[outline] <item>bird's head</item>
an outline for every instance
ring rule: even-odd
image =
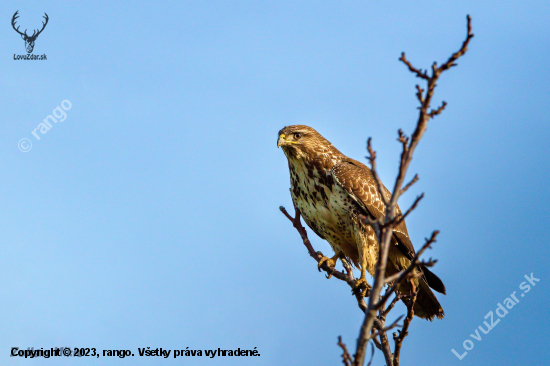
[[[329,154],[339,153],[329,141],[327,140],[314,129],[308,126],[302,125],[293,125],[285,127],[278,132],[278,137],[277,146],[282,148],[288,158],[302,159],[305,158],[315,158],[322,154]]]

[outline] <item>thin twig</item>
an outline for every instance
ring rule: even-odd
[[[411,284],[411,289],[412,287],[410,298],[407,302],[407,317],[405,318],[403,326],[401,330],[398,330],[398,335],[396,336],[397,333],[394,333],[394,339],[395,345],[393,357],[393,366],[399,366],[399,362],[400,352],[404,338],[408,335],[408,329],[414,315],[414,305],[416,301],[418,292],[416,291],[416,287],[412,281]]]
[[[398,215],[393,221],[395,226],[399,225],[416,207],[420,201],[424,196],[424,193],[420,194],[422,195],[417,196],[417,197],[411,206],[405,213],[405,214]]]
[[[415,175],[412,180],[401,189],[400,195],[402,195],[413,185],[419,180],[418,174],[415,174]]]
[[[445,64],[444,64],[439,68],[441,72],[446,70],[456,65],[454,62],[460,57],[465,54],[466,51],[470,41],[474,36],[472,32],[471,22],[471,18],[470,15],[467,15],[467,37],[462,46],[460,50],[452,55]]]
[[[429,117],[432,118],[440,114],[445,108],[447,104],[445,101],[443,101],[441,106],[436,110],[431,110],[429,114]]]
[[[351,356],[348,351],[347,347],[342,341],[342,339],[340,335],[338,338],[338,343],[336,344],[342,348],[343,352],[342,356],[343,360],[343,364],[346,366],[352,366],[353,364],[353,360]]]
[[[371,334],[371,339],[376,337],[383,333],[387,332],[387,331],[399,326],[398,323],[403,317],[403,315],[401,315],[392,323],[388,326],[386,326],[379,330]]]
[[[391,311],[398,301],[402,299],[403,297],[400,293],[396,292],[394,298],[388,307],[382,312],[382,316],[385,317],[386,317],[389,312]]]
[[[424,103],[424,99],[423,95],[424,89],[423,89],[418,85],[416,85],[417,92],[416,95],[420,103],[422,104]]]
[[[373,138],[369,137],[367,141],[367,150],[370,154],[367,157],[371,165],[371,170],[379,193],[384,204],[384,205],[388,205],[388,201],[385,195],[384,187],[379,176],[377,172],[376,163],[376,152],[372,148],[371,142]]]
[[[374,344],[378,349],[382,350],[382,346],[380,342],[381,341],[379,341],[375,338],[372,339],[372,340]],[[372,331],[373,332],[375,332],[374,328]]]
[[[427,71],[423,71],[414,67],[411,63],[407,60],[404,52],[402,52],[401,57],[398,59],[407,65],[410,71],[416,74],[416,76],[425,80],[429,80],[429,76],[427,75]]]

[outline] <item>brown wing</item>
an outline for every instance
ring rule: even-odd
[[[385,206],[377,187],[372,171],[365,165],[357,161],[348,158],[337,164],[332,169],[332,173],[335,180],[341,187],[345,189],[364,211],[365,215],[378,219],[383,217],[385,212]],[[409,260],[413,258],[415,254],[414,248],[408,235],[407,229],[404,220],[394,230],[394,237],[397,242],[398,247]],[[385,198],[389,200],[391,196],[390,192],[383,186]],[[398,214],[402,212],[397,207]]]
[[[353,159],[347,158],[332,168],[332,174],[336,183],[346,190],[351,197],[357,202],[364,212],[364,214],[376,219],[383,217],[386,208],[376,184],[372,171],[365,165]],[[408,234],[405,222],[403,221],[394,228],[392,241],[405,256],[410,260],[414,259],[415,253],[414,248]],[[433,273],[423,266],[420,267],[425,276],[424,279],[428,284],[438,292],[445,293],[445,288],[441,280]],[[384,195],[388,201],[391,195],[387,188],[383,186]],[[399,207],[396,208],[399,215],[401,212]]]

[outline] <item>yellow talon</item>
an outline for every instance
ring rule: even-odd
[[[325,262],[327,266],[330,270],[329,275],[328,274],[327,279],[331,278],[332,274],[331,271],[335,269],[337,259],[340,258],[341,254],[339,253],[335,254],[332,258],[327,257],[322,254],[323,253],[319,251],[318,250],[317,255],[321,257],[321,258],[318,263],[318,270],[321,271],[321,267]]]
[[[363,279],[359,278],[361,279],[357,279],[355,283],[354,294],[356,290],[361,292],[363,297],[368,297],[369,292],[370,294],[370,289],[371,287],[363,277]]]
[[[360,291],[363,297],[368,297],[370,292],[371,287],[366,280],[365,273],[364,269],[363,271],[362,269],[360,278],[355,280],[355,288],[351,291],[355,294],[359,291]]]

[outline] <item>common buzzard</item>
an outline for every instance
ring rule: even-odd
[[[380,218],[385,214],[385,208],[371,170],[363,164],[344,155],[314,129],[303,124],[285,127],[279,131],[277,146],[282,148],[287,158],[290,172],[292,199],[308,226],[320,237],[328,241],[336,254],[331,258],[324,257],[319,264],[325,262],[333,269],[338,258],[344,255],[362,272],[356,286],[365,289],[367,285],[365,275],[366,270],[373,276],[379,249],[376,235],[372,227],[361,222],[360,215]],[[415,315],[425,319],[444,318],[444,312],[430,287],[439,292],[445,294],[445,287],[440,279],[427,268],[419,265],[415,270],[419,277],[412,280],[418,290],[417,300],[414,309]],[[415,254],[404,220],[393,231],[391,247],[389,253],[386,275],[387,277],[407,268]],[[409,282],[400,284],[400,291],[407,293],[411,290]],[[383,186],[385,197],[389,200],[391,193]]]

